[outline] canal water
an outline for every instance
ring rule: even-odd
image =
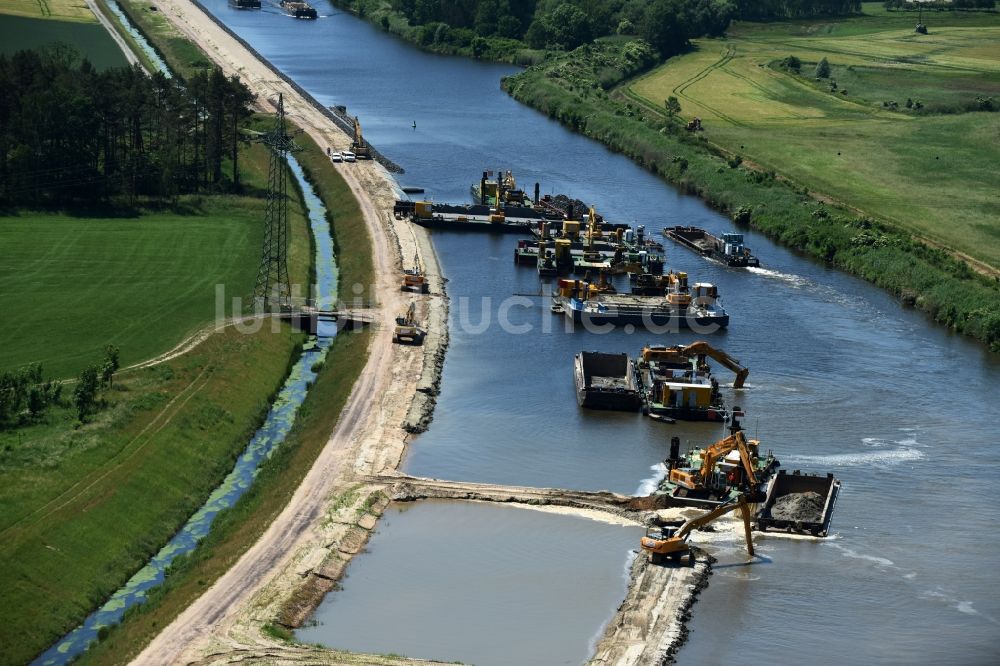
[[[1000,658],[1000,597],[993,592],[1000,553],[990,514],[1000,480],[997,439],[993,431],[1000,384],[1000,360],[973,342],[949,333],[872,286],[747,233],[747,240],[764,265],[756,270],[727,269],[665,242],[669,266],[718,285],[733,323],[709,339],[751,367],[749,387],[725,397],[747,409],[746,427],[777,453],[785,468],[835,473],[844,483],[831,538],[823,542],[761,538],[761,559],[746,567],[738,541],[713,541],[711,549],[721,562],[694,611],[689,641],[678,656],[681,663],[763,660],[986,663]],[[451,300],[451,337],[437,409],[429,431],[413,440],[404,470],[441,478],[636,492],[654,485],[671,436],[703,445],[722,433],[710,424],[660,425],[633,415],[583,412],[573,400],[572,355],[583,349],[637,353],[645,343],[688,343],[697,336],[570,332],[535,297],[508,301],[516,293],[538,293],[541,287],[532,269],[512,266],[512,237],[434,233]],[[230,11],[223,0],[205,3],[236,32],[326,105],[343,104],[360,117],[370,141],[407,170],[400,184],[423,186],[436,201],[465,201],[483,169],[510,168],[527,191],[538,181],[543,192],[565,192],[589,202],[613,221],[644,224],[653,235],[674,224],[693,224],[718,232],[731,228],[727,219],[614,154],[506,97],[497,84],[513,67],[423,54],[343,12],[312,22],[293,21],[272,13]],[[498,577],[468,605],[470,614],[498,601],[509,579]],[[429,655],[449,659],[454,633],[429,629]],[[507,644],[483,641],[470,661],[485,663],[502,659]],[[309,639],[335,645],[347,635],[330,623]],[[353,579],[340,594],[383,593],[376,584]],[[391,651],[392,630],[371,637],[367,651]],[[356,610],[374,624],[381,622],[370,605]],[[605,566],[618,572],[621,561],[611,556]],[[584,645],[590,636],[583,631],[571,642]],[[531,325],[528,333],[511,331],[518,324]],[[440,611],[430,598],[427,613]],[[351,566],[366,567],[364,555]]]
[[[370,651],[374,645],[389,645],[380,649],[409,656],[489,666],[545,666],[582,663],[590,655],[602,628],[624,597],[634,547],[642,532],[641,528],[600,523],[584,518],[488,504],[433,501],[390,506],[363,554],[350,564],[342,590],[328,596],[316,613],[312,623],[296,633],[302,642],[318,642],[342,649]]]
[[[128,609],[144,602],[148,593],[163,582],[167,571],[177,557],[191,552],[208,533],[215,518],[220,511],[232,507],[254,482],[260,466],[282,442],[294,423],[295,415],[317,375],[313,368],[325,358],[328,348],[336,334],[335,324],[320,322],[318,334],[307,342],[267,414],[263,424],[254,435],[228,475],[211,494],[205,503],[161,550],[99,609],[86,618],[84,622],[32,662],[37,666],[50,666],[70,663],[84,651],[91,642],[97,639],[102,628],[117,625]],[[314,295],[319,304],[331,304],[337,301],[337,272],[325,207],[306,179],[300,165],[290,156],[290,165],[304,197],[316,249],[315,261],[317,281],[314,287]]]

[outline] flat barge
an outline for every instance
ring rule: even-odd
[[[261,0],[228,0],[228,5],[233,8],[238,9],[261,9]]]
[[[626,353],[617,354],[598,352],[580,352],[575,356],[574,375],[578,404],[584,408],[637,412],[642,406],[642,398],[636,379],[634,364]]]
[[[721,237],[717,237],[703,229],[691,226],[675,226],[663,230],[664,235],[678,243],[695,251],[702,255],[722,262],[731,267],[760,267],[760,262],[744,244],[743,233],[724,233]]]
[[[396,201],[394,208],[394,216],[399,219],[408,218],[413,223],[426,228],[435,229],[530,235],[532,228],[542,221],[553,219],[545,213],[531,207],[519,206],[506,206],[501,209],[482,204],[440,204],[427,201],[403,201]]]

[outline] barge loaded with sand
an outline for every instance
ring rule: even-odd
[[[703,255],[720,261],[731,267],[759,267],[760,263],[757,257],[753,255],[750,249],[745,247],[743,233],[723,233],[721,237],[717,237],[703,229],[691,226],[674,226],[663,230],[664,235],[678,243]]]
[[[575,356],[574,372],[577,400],[581,407],[596,409],[627,411],[638,411],[642,405],[642,396],[637,384],[634,364],[627,354],[617,354],[598,352],[581,352]]]
[[[307,3],[299,0],[281,0],[280,5],[287,15],[297,19],[313,20],[318,18],[317,10]]]

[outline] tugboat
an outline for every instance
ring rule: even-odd
[[[296,0],[281,0],[280,5],[284,9],[285,13],[294,18],[312,20],[317,19],[318,14],[315,8],[305,2]]]
[[[753,256],[749,248],[745,248],[743,233],[724,233],[721,238],[715,236],[703,229],[691,226],[673,226],[662,231],[667,237],[701,254],[718,260],[731,267],[759,267],[760,263],[757,257]]]

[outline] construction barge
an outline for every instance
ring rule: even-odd
[[[303,1],[295,0],[280,0],[280,5],[287,15],[297,19],[314,20],[318,18],[317,10],[307,3]]]
[[[663,230],[664,235],[678,243],[695,251],[702,255],[722,262],[731,267],[759,267],[760,263],[757,257],[753,255],[750,249],[745,247],[743,233],[723,233],[721,237],[717,237],[703,229],[691,226],[675,226]]]
[[[636,381],[636,377],[633,360],[626,354],[617,354],[598,352],[580,352],[575,356],[574,375],[578,405],[582,407],[594,409],[626,411],[639,411],[642,405],[642,396]]]
[[[708,333],[729,326],[729,315],[718,302],[718,291],[714,284],[697,283],[689,289],[686,273],[668,273],[668,286],[665,292],[655,296],[636,294],[618,294],[604,281],[602,272],[602,282],[596,283],[579,280],[560,279],[553,295],[554,304],[568,317],[579,324],[645,327],[650,330],[674,331],[686,328]]]
[[[514,251],[514,264],[536,266],[541,276],[565,274],[573,272],[597,271],[612,275],[638,272],[657,275],[662,274],[665,262],[663,255],[656,252],[657,244],[648,242],[644,235],[644,227],[640,226],[636,229],[622,224],[600,224],[595,213],[591,207],[585,232],[581,232],[581,222],[576,220],[563,220],[561,227],[544,220],[533,231],[535,238],[518,241]]]

